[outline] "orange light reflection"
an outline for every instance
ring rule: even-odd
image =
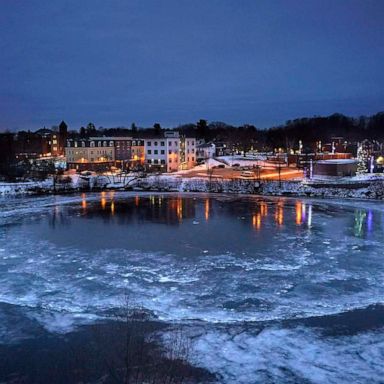
[[[301,225],[302,223],[302,218],[303,214],[302,210],[302,206],[301,202],[296,202],[296,225]]]
[[[87,208],[86,194],[84,193],[81,195],[82,199],[81,205],[84,210]]]
[[[275,220],[278,225],[283,225],[284,217],[284,205],[282,201],[279,201],[277,204],[275,212]]]
[[[210,212],[210,205],[208,197],[205,201],[205,220],[207,221],[209,220]]]

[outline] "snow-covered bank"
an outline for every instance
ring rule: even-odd
[[[5,182],[0,183],[0,195],[13,195],[33,193],[37,190],[50,190],[53,186],[52,180],[48,179],[40,182],[27,182],[7,183],[3,183]]]
[[[259,182],[251,180],[238,179],[230,180],[217,179],[211,180],[204,178],[186,178],[164,177],[149,177],[145,179],[139,180],[135,183],[135,187],[146,190],[172,191],[183,192],[204,192],[246,194],[255,194],[275,196],[342,198],[369,199],[384,200],[384,180],[380,179],[366,180],[354,180],[353,182],[339,181],[329,181],[325,182],[315,181],[265,181]]]
[[[41,181],[15,182],[16,183],[6,182],[0,183],[0,196],[9,195],[36,194],[68,193],[83,190],[88,190],[100,188],[101,189],[106,188],[109,184],[113,187],[118,187],[117,183],[114,183],[114,180],[107,176],[95,176],[83,177],[76,174],[59,179],[49,178],[45,180]]]
[[[384,200],[384,178],[362,178],[331,180],[277,181],[264,181],[258,182],[253,180],[239,179],[231,179],[186,178],[179,175],[160,175],[144,177],[130,177],[122,181],[113,180],[107,176],[93,176],[85,178],[74,175],[64,183],[55,183],[50,179],[40,182],[10,183],[0,183],[0,195],[37,194],[43,194],[73,192],[81,190],[124,189],[144,190],[151,191],[222,193],[247,194],[256,194],[270,196],[281,196],[304,197],[370,199]]]

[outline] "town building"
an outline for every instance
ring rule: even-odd
[[[126,169],[129,168],[129,164],[131,160],[132,156],[132,137],[107,137],[103,136],[101,137],[90,137],[89,140],[94,142],[98,145],[100,141],[109,143],[113,143],[113,147],[115,148],[114,160],[115,160],[117,166],[122,169]]]
[[[355,176],[357,169],[357,161],[353,159],[332,159],[330,160],[321,160],[313,163],[313,177],[338,177]]]
[[[138,167],[144,166],[145,160],[145,148],[144,139],[134,138],[132,140],[131,149],[131,153],[130,168],[134,169]]]
[[[92,170],[103,169],[108,166],[116,166],[121,169],[134,169],[145,164],[145,168],[150,171],[171,172],[177,171],[181,169],[190,169],[196,164],[196,142],[195,138],[180,137],[179,133],[175,131],[170,131],[155,137],[151,137],[143,139],[128,137],[91,137],[87,139],[73,139],[67,140],[67,145],[65,151],[67,160],[68,168],[86,170]]]
[[[196,140],[195,138],[187,137],[181,137],[180,142],[180,166],[179,168],[183,170],[188,169],[190,169],[194,167],[196,163]]]
[[[96,138],[92,140],[88,139],[68,139],[65,149],[65,154],[67,161],[67,168],[79,170],[95,170],[95,171],[107,169],[115,164],[115,148],[113,140],[104,140],[104,138]]]
[[[193,167],[196,162],[196,142],[195,138],[180,137],[179,133],[176,131],[169,131],[160,136],[148,138],[144,139],[145,149],[145,159],[146,169],[163,172],[174,172],[180,169],[188,169]]]
[[[203,143],[196,146],[196,159],[197,163],[205,161],[207,159],[212,158],[215,156],[216,152],[216,147],[214,143]]]

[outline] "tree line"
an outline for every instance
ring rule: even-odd
[[[304,117],[286,121],[284,124],[266,129],[262,129],[250,124],[246,124],[238,126],[231,125],[224,122],[212,122],[202,119],[195,123],[184,124],[171,129],[178,131],[183,135],[196,137],[208,141],[222,142],[239,150],[246,151],[253,149],[269,151],[279,148],[286,149],[297,148],[300,140],[306,146],[310,147],[319,141],[326,143],[330,142],[335,138],[342,138],[351,143],[355,143],[364,139],[384,141],[384,112],[380,112],[371,116],[361,116],[357,118],[353,118],[338,113],[327,116]],[[110,136],[131,136],[144,138],[148,136],[159,135],[165,130],[158,122],[149,128],[138,128],[134,122],[130,127],[105,128],[101,127],[98,129],[91,123],[85,127],[81,127],[79,132],[75,131],[70,132],[71,137]]]

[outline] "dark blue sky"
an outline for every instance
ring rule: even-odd
[[[237,124],[252,123],[259,127],[267,127],[295,117],[331,114],[337,112],[355,116],[374,113],[384,109],[384,1],[360,0],[300,0],[266,1],[248,0],[133,1],[125,0],[48,0],[0,0],[0,129],[32,129],[56,124],[64,118],[73,129],[92,121],[97,126],[128,126],[134,121],[140,126],[151,126],[155,121],[169,127],[201,118]]]

